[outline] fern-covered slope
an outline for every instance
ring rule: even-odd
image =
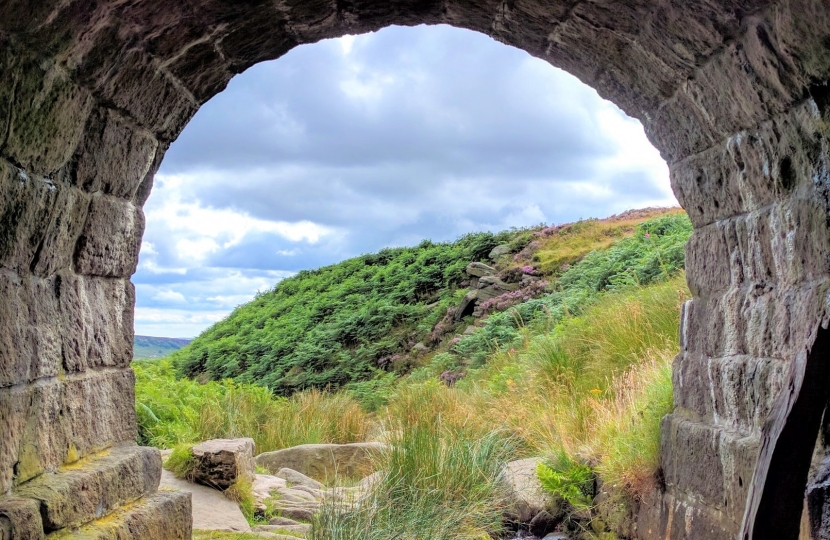
[[[417,247],[388,249],[315,270],[302,272],[235,310],[229,317],[210,328],[173,357],[180,375],[218,380],[228,378],[265,385],[283,396],[307,388],[337,388],[356,381],[377,378],[383,368],[406,372],[411,364],[410,352],[417,341],[436,341],[435,328],[467,292],[466,265],[473,261],[485,261],[503,272],[518,268],[532,268],[536,276],[550,283],[546,296],[520,305],[522,316],[531,319],[534,311],[575,307],[598,291],[629,283],[648,282],[683,265],[682,247],[692,230],[684,214],[674,209],[631,213],[606,220],[588,220],[564,226],[470,234],[452,243],[423,242]],[[506,324],[487,324],[483,331],[459,340],[456,350],[468,357],[481,356],[516,333]],[[486,258],[494,246],[508,244],[511,251],[494,263]],[[493,323],[498,323],[501,313],[494,313]],[[456,328],[443,328],[444,334]]]

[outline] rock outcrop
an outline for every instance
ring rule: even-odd
[[[827,384],[820,354],[811,354],[828,320],[830,183],[827,126],[830,119],[830,5],[824,0],[576,2],[532,0],[517,2],[470,1],[246,2],[144,0],[140,2],[6,0],[0,8],[0,316],[0,531],[28,507],[13,493],[31,481],[136,438],[131,359],[134,293],[129,277],[135,270],[144,221],[143,206],[165,151],[200,105],[223,89],[232,76],[261,61],[276,58],[298,45],[392,25],[448,24],[479,31],[571,72],[640,121],[670,168],[673,191],[696,227],[687,249],[687,278],[694,297],[684,308],[682,349],[674,365],[675,411],[663,422],[661,460],[665,487],[644,510],[641,538],[761,538],[774,532],[784,539],[798,536],[805,485],[814,481],[809,464],[828,455],[824,437],[818,438]],[[164,525],[168,538],[188,534],[183,502],[168,494],[143,496],[146,512],[130,506],[118,538],[152,538],[152,527]],[[823,516],[809,515],[820,531],[830,530]]]
[[[468,315],[479,317],[481,313],[477,308],[485,301],[519,289],[521,285],[517,283],[506,283],[498,277],[496,269],[479,262],[471,262],[466,268],[466,272],[470,279],[470,289],[456,309],[454,317],[456,322],[460,321]]]

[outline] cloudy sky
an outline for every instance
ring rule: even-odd
[[[411,28],[390,27],[379,32],[298,47],[277,61],[260,64],[233,79],[227,89],[204,106],[169,150],[145,208],[147,223],[138,271],[133,278],[137,291],[136,332],[143,335],[192,337],[254,295],[299,270],[321,266],[387,246],[414,245],[423,239],[450,240],[468,232],[604,217],[633,207],[675,205],[665,164],[647,140],[640,125],[570,75],[524,53],[476,33],[443,26]]]

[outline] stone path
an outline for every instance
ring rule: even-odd
[[[171,472],[164,469],[162,475],[160,489],[168,489],[192,493],[193,525],[193,530],[210,530],[234,532],[250,532],[250,526],[236,503],[226,498],[220,491],[178,479]]]

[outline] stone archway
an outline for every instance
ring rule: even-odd
[[[801,429],[787,419],[796,414],[810,350],[828,313],[830,182],[827,145],[830,92],[830,9],[825,0],[632,0],[395,0],[6,0],[0,7],[0,489],[0,538],[35,538],[96,519],[131,501],[101,528],[103,537],[136,538],[188,538],[188,499],[156,492],[160,463],[157,452],[127,445],[135,436],[131,358],[134,293],[131,283],[143,228],[142,207],[165,150],[202,103],[223,89],[233,75],[258,62],[279,57],[296,45],[396,24],[444,23],[479,31],[568,70],[639,120],[670,166],[674,191],[697,229],[687,249],[687,277],[695,298],[684,307],[682,350],[674,363],[675,411],[663,421],[662,461],[665,489],[643,504],[638,533],[641,538],[730,538],[771,533],[751,529],[766,499],[782,486],[776,448],[779,434]],[[787,538],[799,534],[791,512],[777,524]],[[797,448],[804,471],[812,440]]]

